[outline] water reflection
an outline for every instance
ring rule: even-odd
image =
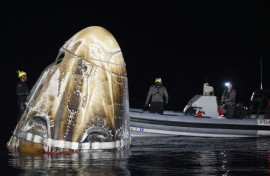
[[[44,175],[80,175],[122,175],[127,176],[131,174],[127,168],[127,160],[129,156],[130,151],[127,149],[122,151],[100,152],[87,152],[77,153],[65,155],[26,155],[19,153],[10,153],[8,164],[13,167],[21,169],[20,175],[35,175],[39,174]]]
[[[137,144],[134,144],[135,140],[133,140],[132,151],[128,166],[131,173],[136,172],[140,172],[134,170],[133,167],[136,167],[144,175],[148,175],[155,171],[156,175],[176,175],[196,175],[240,175],[269,175],[270,164],[268,159],[269,155],[270,139],[266,138],[219,138],[185,137],[172,137],[170,138],[150,138],[146,140],[137,139]],[[154,147],[151,143],[155,143]],[[143,148],[139,146],[144,146]]]
[[[79,153],[68,155],[24,155],[16,153],[11,153],[8,157],[8,165],[14,169],[21,169],[17,171],[17,175],[35,175],[39,174],[44,175],[111,175],[153,175],[157,176],[162,175],[194,175],[198,176],[203,175],[225,176],[238,175],[269,175],[270,165],[270,138],[213,138],[191,137],[139,137],[132,139],[132,143],[131,148],[123,151],[105,152],[91,152]]]

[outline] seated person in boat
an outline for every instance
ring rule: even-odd
[[[233,87],[232,83],[231,82],[227,82],[226,84],[225,82],[226,89],[223,91],[220,102],[221,102],[221,106],[224,113],[224,116],[228,118],[233,118],[233,116],[235,108],[236,91]]]
[[[155,84],[151,86],[150,86],[147,97],[146,101],[144,105],[144,107],[147,107],[150,100],[151,98],[150,108],[150,112],[152,113],[156,113],[163,114],[164,110],[164,103],[167,104],[168,104],[168,94],[165,86],[162,85],[162,81],[160,77],[155,79]]]

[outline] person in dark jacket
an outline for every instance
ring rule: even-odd
[[[223,92],[221,98],[221,100],[222,108],[224,112],[224,116],[228,118],[233,118],[235,107],[236,91],[233,87],[232,83],[230,82],[229,82],[225,84],[226,88]]]
[[[19,71],[17,71],[18,75],[18,78],[19,80],[16,87],[16,93],[18,102],[19,112],[19,117],[21,116],[26,108],[26,105],[27,97],[29,94],[29,88],[26,82],[27,82],[27,76],[26,72],[22,71],[17,70]]]
[[[163,114],[164,110],[164,104],[168,104],[168,94],[165,86],[162,85],[162,81],[161,78],[156,78],[155,80],[155,84],[151,86],[150,87],[144,107],[147,107],[150,100],[151,98],[150,108],[150,112],[152,113],[156,113]]]

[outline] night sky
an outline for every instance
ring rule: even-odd
[[[55,60],[61,46],[76,33],[89,26],[102,26],[111,32],[118,42],[122,50],[126,64],[129,88],[130,107],[141,108],[145,101],[149,87],[157,76],[161,77],[169,93],[169,104],[164,108],[172,110],[182,111],[188,100],[197,94],[202,94],[202,88],[207,76],[208,83],[214,87],[216,96],[220,97],[223,90],[225,81],[232,81],[237,91],[237,102],[248,102],[253,91],[260,88],[261,80],[260,74],[262,70],[262,78],[263,88],[270,88],[270,10],[270,1],[251,2],[247,1],[138,1],[92,1],[64,1],[22,1],[18,2],[12,1],[7,2],[5,6],[1,5],[0,17],[1,21],[1,73],[2,81],[1,92],[2,106],[7,113],[16,111],[17,107],[15,91],[17,80],[16,70],[25,70],[28,74],[28,86],[33,86],[44,69]],[[262,58],[262,69],[260,67],[260,58]]]

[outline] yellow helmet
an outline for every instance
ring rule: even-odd
[[[155,79],[155,83],[162,83],[162,81],[160,77],[156,78]]]
[[[17,71],[18,75],[18,78],[20,78],[25,75],[26,76],[27,76],[26,72],[22,71],[17,70],[19,71]]]

